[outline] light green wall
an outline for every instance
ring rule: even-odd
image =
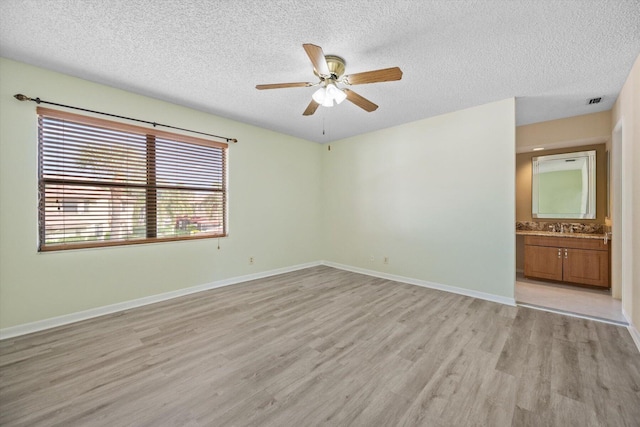
[[[432,282],[512,298],[514,281],[514,206],[515,111],[513,98],[332,143],[332,148],[219,117],[0,58],[0,329],[240,276],[322,260],[326,260]],[[230,146],[229,238],[221,239],[218,251],[216,239],[48,253],[37,253],[37,130],[34,104],[13,99],[15,93],[50,100],[237,138],[239,143]],[[248,265],[248,256],[256,257],[254,266]],[[383,256],[391,258],[388,265],[382,264]]]
[[[321,260],[319,244],[321,167],[321,145],[182,107],[0,58],[0,329],[44,319],[234,277]],[[114,113],[236,138],[240,141],[229,148],[230,169],[229,184],[230,237],[220,240],[220,251],[215,240],[205,240],[47,253],[37,253],[37,137],[35,103],[18,101],[12,97],[17,93],[61,103]],[[255,265],[248,265],[248,256],[255,256]]]
[[[431,118],[347,139],[331,144],[331,151],[324,150],[325,253],[329,261],[442,284],[512,298],[514,286],[515,154],[515,110],[513,98]],[[389,257],[389,264],[383,264],[384,257]]]

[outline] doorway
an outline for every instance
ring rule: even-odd
[[[606,146],[599,151],[600,161],[597,167],[602,171],[609,170],[611,175],[604,174],[606,182],[597,191],[597,197],[606,201],[608,215],[598,214],[598,225],[604,221],[605,232],[612,232],[610,269],[611,273],[611,289],[585,286],[576,286],[564,283],[525,278],[523,272],[524,235],[516,231],[516,275],[514,289],[516,304],[606,321],[627,326],[627,320],[624,315],[623,301],[628,300],[627,283],[630,277],[630,249],[625,249],[630,243],[630,212],[628,180],[622,178],[630,173],[629,165],[631,157],[628,147],[624,145],[623,125],[620,121],[615,127]],[[524,151],[517,151],[516,169],[516,187],[517,191],[516,202],[517,217],[524,221],[531,221],[522,217],[529,217],[531,206],[531,188],[521,184],[531,177],[531,153],[526,156]],[[580,151],[586,149],[586,145],[557,147],[556,151]],[[558,223],[573,223],[581,220],[559,220],[549,220]],[[541,221],[535,219],[528,224],[541,226]],[[604,136],[598,143],[603,147],[608,137]],[[556,154],[547,147],[545,153]],[[604,209],[601,205],[600,212]]]

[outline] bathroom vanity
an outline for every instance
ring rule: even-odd
[[[517,234],[524,235],[524,277],[544,279],[577,284],[610,288],[610,242],[606,235],[594,234],[566,233],[535,231],[518,231]]]

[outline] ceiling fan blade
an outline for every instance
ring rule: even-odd
[[[331,74],[322,49],[321,47],[311,44],[302,44],[315,69],[319,75],[326,76],[330,76]]]
[[[262,84],[256,85],[256,89],[260,90],[269,89],[287,88],[296,87],[308,87],[313,85],[312,83],[306,82],[299,82],[295,83],[288,83],[266,84]]]
[[[345,83],[352,85],[364,84],[380,82],[400,80],[403,74],[399,67],[389,68],[371,71],[344,76]]]
[[[313,100],[311,100],[311,102],[303,113],[304,117],[305,116],[313,115],[320,104],[319,104]]]
[[[344,88],[346,89],[342,89],[346,94],[348,100],[363,109],[369,112],[375,111],[378,107],[378,106],[355,92],[351,90]]]

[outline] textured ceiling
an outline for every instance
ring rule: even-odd
[[[640,51],[640,0],[462,1],[315,0],[268,1],[148,0],[0,0],[0,52],[2,56],[318,142],[326,142],[511,97],[517,97],[517,124],[526,124],[610,109]],[[310,42],[323,47],[325,54],[338,54],[347,60],[347,74],[396,66],[405,72],[401,81],[355,86],[351,89],[381,106],[370,114],[347,102],[332,108],[320,107],[314,116],[301,116],[315,88],[294,88],[258,91],[254,85],[264,83],[315,81],[311,65],[301,45]],[[587,106],[587,98],[603,96],[601,104]]]

